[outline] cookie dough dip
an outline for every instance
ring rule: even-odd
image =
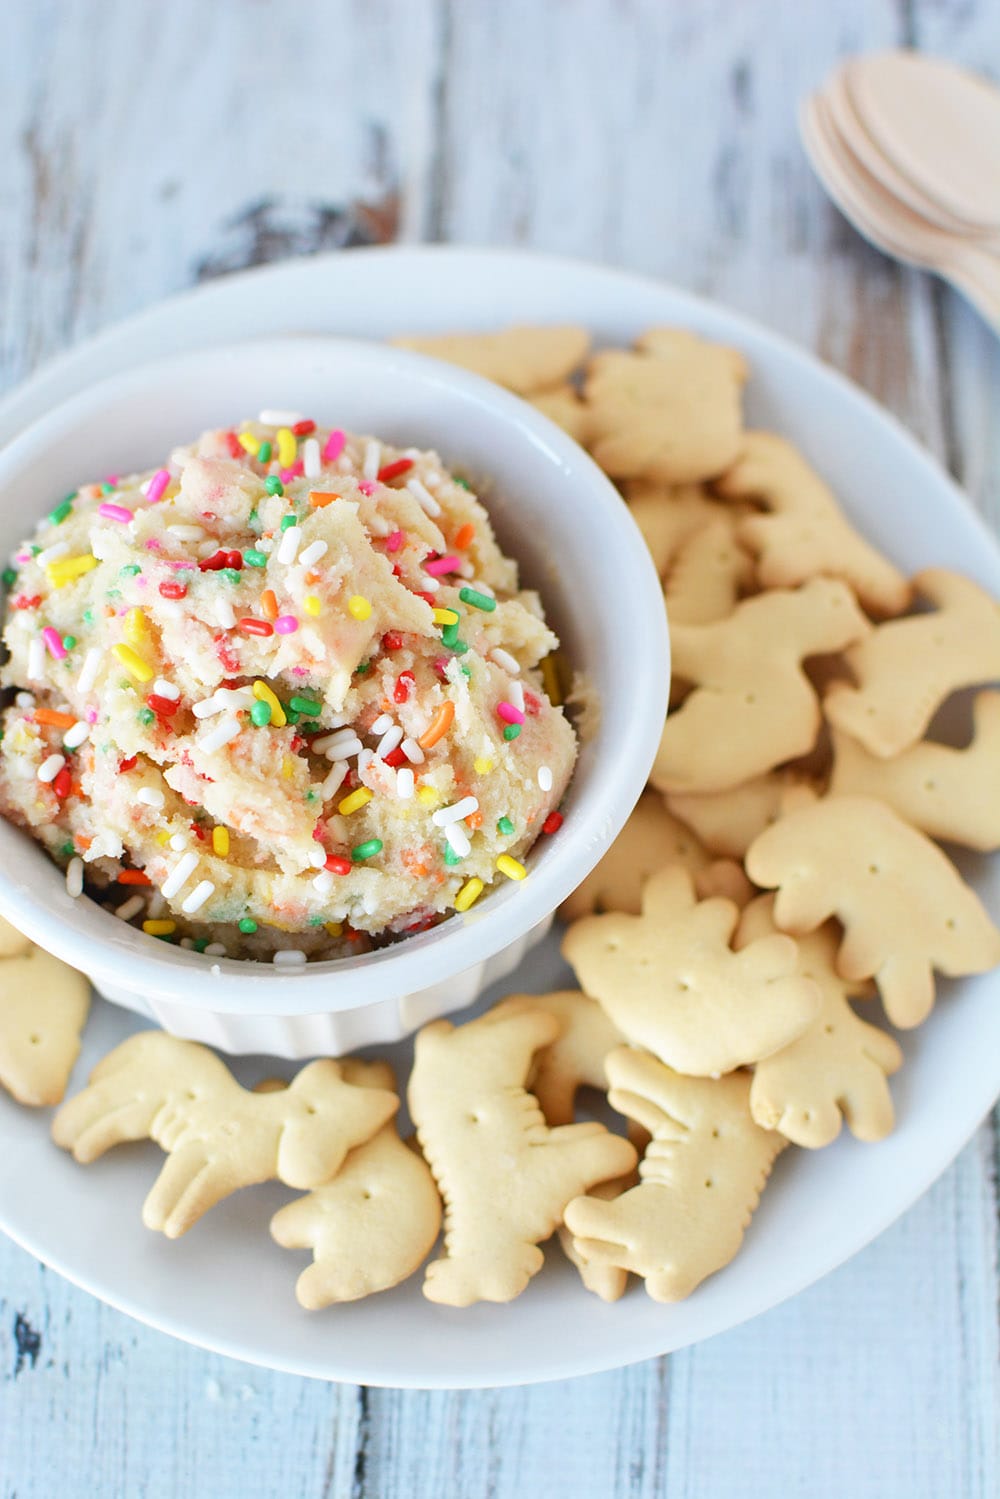
[[[86,484],[56,506],[3,574],[7,592],[4,732],[0,752],[0,811],[30,832],[66,870],[68,890],[93,895],[149,935],[214,954],[295,963],[361,951],[469,909],[493,883],[526,878],[535,839],[556,832],[576,753],[576,736],[560,705],[551,655],[557,644],[536,594],[519,588],[517,564],[500,550],[481,501],[435,455],[318,427],[295,412],[267,412],[238,430],[209,432],[151,473]]]

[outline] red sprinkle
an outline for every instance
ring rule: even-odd
[[[437,601],[434,595],[428,592],[414,589],[410,591],[417,597],[429,604],[432,608],[437,606]]]
[[[343,876],[351,872],[352,864],[349,859],[331,853],[327,858],[325,862],[324,868],[329,871]]]
[[[224,440],[228,449],[230,456],[235,459],[243,459],[246,455],[234,432],[229,431],[224,434]]]
[[[217,550],[213,555],[200,561],[198,565],[200,571],[219,571],[231,565],[228,560],[230,554],[222,550]]]
[[[32,596],[21,594],[12,601],[12,608],[20,610],[27,610],[36,608],[40,606],[42,600],[40,595]]]
[[[178,700],[168,698],[155,693],[147,695],[146,702],[147,706],[160,717],[170,718],[180,707]]]
[[[394,700],[397,704],[406,703],[415,684],[414,673],[409,670],[405,670],[399,674],[394,686],[393,695]]]
[[[187,595],[187,586],[181,583],[165,581],[159,585],[159,592],[162,597],[175,600],[182,599]]]
[[[189,825],[191,830],[200,841],[207,841],[208,836],[207,832],[199,823],[192,821]]]
[[[563,815],[557,811],[552,811],[546,818],[542,825],[542,834],[552,835],[560,829],[564,821]]]
[[[72,779],[70,770],[67,766],[63,766],[56,775],[52,783],[52,788],[57,798],[61,800],[65,799],[70,793]]]
[[[316,430],[316,424],[314,420],[308,419],[304,419],[292,425],[291,432],[297,437],[308,436]]]
[[[401,747],[398,747],[388,753],[383,757],[384,763],[391,768],[397,768],[404,763],[406,757]]]
[[[538,716],[541,706],[539,698],[532,692],[525,690],[524,695],[526,713],[530,716]]]
[[[249,635],[263,637],[271,636],[274,632],[272,624],[268,621],[255,619],[251,617],[244,617],[238,621],[237,626],[242,633]]]
[[[123,869],[117,877],[116,882],[122,885],[149,886],[151,882],[150,878],[144,871],[136,869]]]
[[[409,471],[414,466],[412,458],[400,458],[381,467],[377,474],[377,479],[383,483],[387,483]]]
[[[237,550],[230,550],[225,553],[226,559],[225,566],[229,569],[238,571],[242,570],[243,564],[243,558],[241,552]]]
[[[396,631],[387,631],[382,638],[382,649],[387,652],[394,652],[401,649],[403,642],[402,635]]]
[[[137,763],[137,755],[132,757],[124,758],[119,761],[118,768],[118,774],[126,773],[135,767]]]

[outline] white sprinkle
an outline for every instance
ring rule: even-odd
[[[247,687],[233,689],[221,688],[217,689],[215,695],[216,701],[223,706],[238,710],[245,707],[252,707],[255,700],[252,688]]]
[[[176,833],[169,840],[169,847],[176,852],[183,852],[188,846],[188,839],[184,834]]]
[[[523,713],[525,710],[525,702],[523,685],[520,680],[514,679],[509,682],[508,693],[508,698],[511,704]]]
[[[537,775],[538,784],[541,790],[546,793],[552,790],[553,782],[553,773],[549,766],[543,765],[538,768]]]
[[[63,740],[64,747],[73,750],[78,748],[88,739],[90,732],[90,725],[79,719],[67,730]]]
[[[466,857],[471,852],[471,843],[461,823],[449,823],[444,830],[446,839],[453,850],[459,857]]]
[[[225,598],[216,599],[215,610],[218,621],[224,628],[234,628],[236,621],[234,610],[230,601]]]
[[[420,480],[412,477],[407,483],[406,487],[423,509],[432,519],[441,515],[441,506]]]
[[[349,737],[341,738],[325,752],[327,758],[332,761],[347,759],[359,755],[363,748],[362,740],[353,734]]]
[[[166,528],[168,533],[181,541],[200,541],[205,535],[204,529],[198,526],[190,525],[171,525]]]
[[[286,949],[275,952],[273,959],[274,966],[291,967],[305,966],[307,960],[306,955],[303,951],[296,949]]]
[[[375,757],[375,750],[365,747],[357,754],[357,763],[356,767],[358,775],[363,779],[364,775],[368,770]]]
[[[283,532],[277,554],[278,562],[287,565],[291,565],[295,562],[302,535],[301,527],[294,525]]]
[[[421,591],[435,593],[441,588],[441,580],[433,575],[425,573],[422,578],[423,590]]]
[[[310,741],[310,747],[318,753],[328,753],[336,750],[341,743],[348,743],[358,738],[353,727],[346,726],[327,735],[319,736]]]
[[[381,738],[376,749],[376,753],[379,758],[383,759],[400,745],[403,737],[403,730],[401,726],[393,723]]]
[[[45,759],[38,769],[37,776],[38,780],[47,784],[52,782],[66,763],[65,755],[54,753]]]
[[[213,754],[234,740],[242,732],[239,720],[231,716],[227,716],[200,741],[200,747],[207,754]]]
[[[365,480],[372,481],[376,480],[381,463],[381,451],[380,444],[373,440],[369,440],[366,444],[363,458],[362,475]]]
[[[170,900],[180,891],[197,867],[199,860],[198,854],[193,851],[188,851],[177,863],[161,887],[161,892],[166,899]]]
[[[496,664],[513,676],[519,675],[521,669],[516,659],[502,648],[496,647],[490,651],[489,658]]]
[[[304,444],[302,452],[304,473],[305,478],[315,478],[319,476],[322,470],[320,447],[316,438],[310,436]]]
[[[313,888],[317,890],[320,894],[326,894],[332,889],[334,882],[334,875],[329,871],[323,870],[312,879]]]
[[[101,660],[101,651],[95,647],[91,647],[87,652],[76,684],[80,692],[87,693],[94,685]]]
[[[190,937],[184,937],[180,939],[179,946],[186,950],[192,950],[194,947],[194,939]]]
[[[180,700],[180,689],[173,683],[161,678],[157,678],[153,685],[153,692],[156,694],[174,701]]]
[[[377,717],[372,724],[369,732],[374,735],[382,735],[393,723],[392,717],[389,713],[385,712]]]
[[[136,794],[137,801],[156,810],[162,809],[165,804],[165,797],[163,791],[154,787],[143,787]]]
[[[329,800],[336,794],[343,782],[350,768],[346,761],[337,761],[333,766],[321,786],[321,794],[324,800]]]
[[[218,699],[217,694],[213,695],[202,700],[197,701],[192,704],[192,712],[196,718],[201,719],[213,716],[223,711],[224,704]]]
[[[19,691],[15,697],[15,702],[17,706],[25,709],[32,709],[35,705],[35,695],[26,691]]]
[[[325,851],[321,846],[317,845],[316,847],[310,850],[309,859],[310,865],[315,868],[320,869],[325,865],[327,855]]]
[[[204,954],[208,956],[227,956],[227,950],[224,944],[216,942],[207,945],[203,950]],[[218,973],[219,970],[217,966],[213,966],[212,973]]]
[[[432,813],[432,822],[439,827],[444,827],[459,822],[479,809],[479,803],[476,797],[470,795],[449,806],[442,807]]]
[[[27,676],[29,681],[44,681],[45,653],[45,644],[40,635],[32,637],[29,646],[27,668]]]
[[[41,551],[35,556],[34,560],[39,566],[44,567],[68,553],[70,549],[68,541],[60,541]]]
[[[396,792],[399,799],[404,800],[412,799],[414,792],[414,771],[408,767],[401,767],[396,774]]]
[[[84,867],[83,860],[78,856],[74,856],[69,862],[66,872],[66,889],[69,897],[76,898],[82,895],[84,879]]]
[[[181,908],[185,914],[192,914],[201,908],[214,892],[215,886],[212,881],[206,879],[201,881],[184,901]]]
[[[310,567],[324,556],[328,549],[328,543],[324,540],[319,539],[311,543],[303,549],[298,559],[299,563],[306,567]]]
[[[425,757],[423,751],[417,742],[411,737],[407,737],[402,740],[401,747],[407,759],[413,764],[423,764]]]
[[[370,534],[379,537],[387,537],[394,528],[385,518],[377,514],[372,514],[367,521],[367,528]]]
[[[122,920],[127,922],[144,910],[145,902],[143,896],[135,895],[128,899],[115,911],[115,915]]]
[[[259,421],[262,425],[277,427],[292,427],[304,419],[300,412],[288,410],[266,408],[259,413]]]

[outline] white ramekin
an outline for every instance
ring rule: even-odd
[[[486,502],[501,543],[521,564],[524,582],[539,589],[571,664],[586,675],[600,702],[599,720],[583,744],[558,834],[534,845],[525,882],[500,884],[464,915],[382,951],[288,971],[269,964],[205,957],[158,942],[122,922],[90,900],[69,898],[61,873],[27,836],[0,818],[0,912],[44,948],[86,973],[106,998],[151,1017],[168,1030],[227,1050],[298,1058],[399,1039],[430,1018],[470,1003],[486,984],[507,974],[547,929],[557,906],[595,865],[623,824],[643,787],[660,737],[669,686],[669,651],[660,586],[640,535],[614,488],[575,443],[530,406],[488,382],[444,364],[372,342],[303,337],[240,343],[148,364],[95,386],[49,412],[0,452],[0,555],[7,555],[64,493],[109,471],[130,472],[157,464],[172,447],[215,425],[228,426],[267,407],[300,409],[318,421],[441,452],[444,461],[490,483]]]

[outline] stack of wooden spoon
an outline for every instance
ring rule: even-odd
[[[996,331],[1000,332],[1000,90],[990,82],[941,59],[909,51],[892,51],[851,58],[840,65],[821,89],[804,101],[800,121],[803,143],[814,168],[836,205],[867,239],[890,256],[939,274],[964,294]]]

